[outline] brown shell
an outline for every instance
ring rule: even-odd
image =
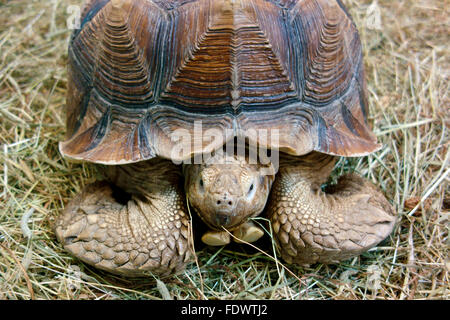
[[[152,0],[94,0],[87,3],[83,12],[81,29],[74,32],[69,45],[69,83],[67,101],[67,140],[60,145],[61,152],[67,157],[100,163],[119,164],[139,161],[159,156],[167,158],[174,157],[172,150],[179,142],[172,135],[178,128],[191,135],[192,149],[187,156],[220,148],[224,141],[197,137],[199,133],[207,133],[214,128],[226,141],[237,136],[246,136],[251,143],[258,143],[269,148],[276,146],[260,132],[278,136],[280,150],[295,155],[303,155],[314,150],[329,154],[344,156],[365,155],[380,148],[366,123],[368,111],[360,40],[354,24],[340,1],[322,0]]]

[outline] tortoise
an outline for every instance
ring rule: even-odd
[[[324,187],[339,157],[358,157],[367,155],[382,148],[368,125],[368,104],[361,43],[355,23],[340,0],[91,0],[85,4],[81,18],[81,27],[73,32],[69,46],[66,140],[59,144],[61,154],[70,160],[95,163],[106,178],[85,187],[66,207],[54,226],[56,235],[67,251],[90,265],[118,274],[137,276],[150,273],[165,277],[180,272],[193,257],[192,225],[189,210],[191,206],[209,229],[201,239],[208,245],[227,245],[231,239],[242,242],[257,241],[264,233],[254,222],[254,217],[264,214],[270,222],[276,245],[283,260],[290,264],[336,263],[362,253],[386,238],[393,228],[397,216],[388,200],[374,184],[354,173],[343,175],[334,186]]]

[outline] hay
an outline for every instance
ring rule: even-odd
[[[87,184],[97,179],[95,170],[91,165],[67,163],[58,153],[57,144],[65,134],[63,108],[67,83],[66,76],[67,44],[70,33],[66,26],[68,4],[79,5],[81,0],[59,1],[12,0],[0,3],[0,299],[160,299],[163,295],[179,299],[449,299],[448,225],[450,201],[448,185],[449,177],[449,45],[449,6],[442,0],[413,1],[405,0],[351,0],[345,1],[359,28],[364,47],[371,113],[376,134],[385,147],[367,158],[341,160],[336,175],[346,170],[355,170],[381,186],[399,213],[399,220],[393,234],[379,246],[360,256],[337,265],[314,265],[307,268],[288,266],[289,272],[264,254],[244,246],[239,250],[202,248],[198,253],[199,271],[194,263],[182,274],[157,286],[154,279],[142,280],[123,279],[91,268],[63,251],[52,230],[53,223],[69,200]]]

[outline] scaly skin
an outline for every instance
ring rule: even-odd
[[[247,219],[261,213],[268,199],[267,213],[272,224],[276,241],[283,259],[288,263],[307,264],[318,262],[333,263],[355,256],[374,246],[388,236],[392,230],[395,220],[394,212],[388,201],[373,184],[354,174],[342,176],[337,185],[323,192],[320,187],[329,177],[335,162],[334,157],[318,153],[312,153],[302,157],[282,156],[279,169],[269,197],[273,176],[263,174],[263,166],[246,164],[246,160],[235,156],[226,164],[207,163],[200,165],[188,165],[183,169],[186,176],[185,189],[194,208],[213,230],[203,236],[212,245],[224,245],[231,240],[221,227],[226,228],[245,240],[259,237]],[[186,213],[183,192],[179,182],[180,170],[168,160],[154,159],[149,161],[129,165],[104,167],[105,174],[109,177],[110,182],[98,182],[90,185],[70,203],[57,223],[56,234],[67,250],[82,260],[96,267],[116,273],[135,276],[149,271],[165,277],[182,270],[190,259],[192,251],[189,234],[190,223]],[[112,184],[130,194],[130,199],[115,200]],[[222,215],[228,215],[229,219],[222,220]],[[217,206],[218,199],[224,200]]]
[[[282,257],[286,262],[304,265],[318,262],[325,263],[334,263],[358,255],[379,243],[389,235],[395,223],[395,215],[392,207],[381,192],[370,182],[354,174],[349,174],[341,177],[336,185],[324,192],[320,189],[320,185],[325,182],[332,170],[335,162],[333,157],[317,153],[313,153],[300,158],[286,157],[280,161],[280,168],[273,187],[268,207],[268,214],[271,220],[277,244],[281,250]]]
[[[220,232],[225,228],[230,231],[234,231],[250,218],[259,215],[265,207],[274,177],[273,167],[256,164],[252,164],[242,155],[223,156],[222,154],[217,154],[202,164],[185,165],[183,169],[185,176],[185,189],[189,198],[190,204],[209,227]]]
[[[162,276],[166,276],[182,271],[192,255],[192,246],[189,239],[189,222],[184,201],[184,194],[179,184],[179,169],[169,161],[156,159],[149,161],[130,165],[105,167],[104,169],[111,182],[97,182],[88,186],[71,201],[58,221],[55,229],[58,240],[64,245],[65,249],[83,261],[96,267],[110,272],[132,276],[139,276],[149,272]],[[131,198],[119,203],[113,196],[112,184],[131,194]]]

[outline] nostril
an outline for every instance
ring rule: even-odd
[[[216,203],[219,207],[222,204],[228,204],[230,207],[233,206],[233,200],[225,199],[221,200],[216,200]]]
[[[228,208],[233,208],[233,207],[235,203],[234,199],[229,195],[227,194],[218,194],[213,201],[214,205],[221,208],[225,209],[225,207]]]
[[[226,201],[225,200],[224,205],[225,203],[229,205],[227,206],[231,206],[233,205],[233,201],[229,200],[230,201]],[[222,203],[222,201],[221,200],[217,200],[216,203],[216,204],[220,206]]]

